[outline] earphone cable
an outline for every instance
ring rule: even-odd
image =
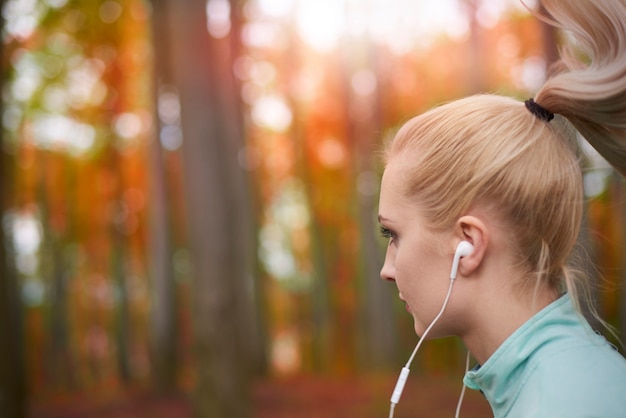
[[[448,303],[455,280],[451,279],[447,293],[441,308],[439,312],[426,329],[417,344],[401,373],[396,384],[396,386],[392,395],[390,409],[389,418],[393,418],[395,406],[399,401],[401,395],[407,378],[409,373],[409,368],[422,343],[430,331],[443,314]]]
[[[454,280],[450,280],[450,282],[448,290],[440,311],[427,328],[417,344],[408,361],[407,362],[405,367],[409,368],[413,360],[421,345],[425,338],[439,319],[443,315],[444,311],[447,306],[452,290],[454,284]]]
[[[465,384],[463,384],[461,393],[458,401],[456,410],[455,414],[455,418],[459,418],[460,414],[460,412],[466,389],[466,388]],[[466,359],[465,369],[465,373],[466,375],[469,370],[470,354],[469,350],[467,350]]]

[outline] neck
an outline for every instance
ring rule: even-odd
[[[472,355],[480,364],[484,364],[503,342],[514,332],[537,313],[559,297],[554,290],[544,288],[526,298],[522,298],[508,287],[486,294],[474,303],[475,308],[472,322],[475,326],[469,325],[460,337]]]

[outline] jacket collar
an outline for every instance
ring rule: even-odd
[[[465,385],[471,389],[480,390],[485,396],[490,404],[495,416],[506,416],[517,398],[525,382],[525,375],[531,372],[534,367],[533,362],[533,356],[540,347],[555,339],[561,338],[565,327],[580,323],[579,315],[575,309],[569,296],[566,294],[547,306],[526,322],[512,334],[505,341],[482,366],[478,365],[473,369],[467,372],[463,380]]]

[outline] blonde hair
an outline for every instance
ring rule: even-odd
[[[583,215],[583,195],[582,176],[576,150],[576,130],[582,134],[622,175],[626,173],[626,3],[622,0],[567,1],[544,0],[542,4],[551,17],[549,22],[572,33],[577,47],[587,56],[578,60],[573,48],[564,50],[556,72],[536,94],[535,103],[557,115],[550,123],[538,118],[516,99],[494,95],[477,95],[452,102],[433,109],[407,122],[385,148],[385,161],[401,157],[406,174],[405,193],[417,202],[434,230],[447,230],[473,205],[485,205],[496,213],[499,220],[511,228],[511,244],[519,264],[533,280],[528,287],[549,286],[555,289],[566,288],[580,310],[579,298],[588,292],[586,282],[577,280],[566,264],[576,243]]]

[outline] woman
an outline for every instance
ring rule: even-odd
[[[459,336],[480,365],[465,374],[464,385],[483,391],[496,417],[626,417],[626,360],[585,322],[579,310],[589,284],[568,268],[567,261],[575,245],[583,212],[582,178],[576,151],[577,130],[621,173],[626,174],[626,0],[542,0],[555,25],[571,33],[577,43],[575,49],[565,50],[557,72],[547,81],[534,98],[523,102],[490,94],[470,97],[435,108],[405,124],[386,148],[379,211],[380,230],[390,240],[380,277],[394,281],[414,320],[415,332],[423,337]],[[468,242],[469,250],[453,259],[459,242]],[[449,280],[452,261],[458,262],[457,280]],[[580,51],[587,56],[580,62]]]

